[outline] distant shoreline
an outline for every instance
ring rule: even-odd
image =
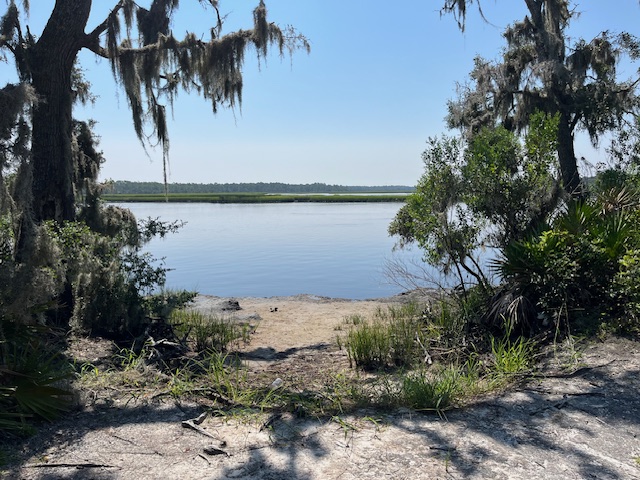
[[[159,203],[163,202],[178,203],[214,203],[227,204],[250,203],[353,203],[396,202],[400,203],[405,201],[408,193],[343,193],[309,194],[299,193],[293,194],[287,193],[283,194],[271,193],[212,193],[208,194],[196,193],[170,193],[166,195],[153,193],[155,194],[103,194],[101,198],[108,202],[122,202]]]

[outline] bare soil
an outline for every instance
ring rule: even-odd
[[[446,417],[403,410],[388,412],[361,411],[325,419],[302,418],[288,414],[252,417],[209,417],[187,429],[182,424],[206,411],[203,403],[174,401],[165,396],[133,399],[90,392],[82,398],[80,408],[59,421],[40,427],[38,434],[17,447],[13,464],[0,474],[7,479],[147,479],[164,478],[215,479],[423,479],[455,478],[526,479],[640,479],[640,343],[619,338],[586,345],[577,359],[566,359],[563,353],[546,352],[539,375],[510,390],[485,396],[465,408],[447,412]],[[405,301],[405,297],[362,301],[350,301],[308,296],[280,298],[240,298],[237,319],[255,328],[251,341],[241,352],[250,372],[267,382],[281,378],[287,387],[299,388],[328,372],[348,371],[346,353],[338,349],[334,340],[344,326],[344,317],[355,314],[367,315],[390,303]],[[96,365],[110,351],[105,342],[85,341],[74,347]],[[206,311],[227,308],[230,299],[199,297],[196,307]]]

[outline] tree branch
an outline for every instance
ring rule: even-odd
[[[93,31],[85,35],[83,46],[102,58],[109,58],[108,51],[100,46],[100,35],[108,29],[109,20],[113,15],[117,15],[120,10],[124,7],[124,1],[120,0],[116,5],[109,13],[103,22],[96,26]]]

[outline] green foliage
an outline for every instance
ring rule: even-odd
[[[382,368],[388,364],[392,352],[390,344],[390,339],[387,326],[380,322],[368,323],[361,323],[357,328],[351,330],[348,334],[346,342],[346,347],[349,357],[350,363],[368,370],[372,370]]]
[[[158,293],[146,296],[143,300],[143,307],[146,315],[153,319],[169,320],[174,313],[178,313],[188,306],[197,296],[197,292],[182,290],[163,290]]]
[[[72,393],[61,385],[72,375],[69,366],[49,344],[46,337],[49,333],[45,328],[28,327],[16,322],[0,318],[0,431],[16,434],[24,434],[32,432],[30,422],[34,417],[51,421],[70,409]]]
[[[622,312],[632,316],[635,293],[635,278],[637,265],[634,259],[640,245],[639,214],[637,197],[628,190],[596,191],[590,200],[583,202],[571,202],[565,211],[556,217],[549,228],[506,247],[503,252],[504,257],[496,264],[506,284],[506,292],[525,300],[531,307],[528,314],[518,318],[511,318],[514,324],[527,322],[537,328],[550,324],[558,326],[561,319],[572,321],[579,319],[599,318],[604,315],[615,317]]]
[[[619,134],[620,141],[614,150],[617,155],[637,158],[637,134],[628,135],[629,125],[636,123],[639,106],[637,81],[621,79],[616,66],[623,57],[633,62],[638,60],[638,39],[625,32],[612,36],[606,29],[593,39],[570,38],[567,33],[572,20],[579,17],[580,10],[567,0],[527,1],[528,14],[523,20],[515,22],[504,31],[505,46],[498,61],[490,61],[477,57],[468,83],[460,87],[457,100],[449,103],[448,123],[450,127],[463,129],[469,136],[475,135],[483,127],[501,124],[513,131],[521,132],[531,128],[531,114],[537,110],[559,115],[558,142],[556,150],[565,193],[580,199],[583,194],[574,146],[575,131],[586,131],[595,145],[605,132]],[[455,14],[463,26],[467,6],[472,0],[445,0],[443,12]]]
[[[502,339],[497,339],[491,336],[491,349],[493,360],[493,366],[494,372],[498,375],[505,375],[527,372],[533,362],[533,356],[534,346],[533,342],[522,337],[518,337],[514,342],[507,337]]]
[[[410,366],[415,363],[418,355],[420,342],[422,341],[424,324],[423,309],[415,304],[409,304],[399,307],[390,307],[386,310],[379,309],[371,322],[359,316],[353,316],[349,319],[353,326],[347,334],[345,345],[351,364],[367,370],[383,369],[389,367],[395,367]]]
[[[259,182],[255,183],[217,183],[213,184],[191,183],[170,183],[168,187],[170,194],[191,194],[195,195],[212,194],[237,194],[241,193],[250,194],[281,194],[294,193],[299,194],[330,193],[334,194],[343,193],[357,193],[361,194],[368,193],[389,193],[410,192],[414,189],[408,186],[394,185],[370,186],[354,186],[332,185],[321,183],[299,184],[291,184],[276,182]],[[110,185],[108,192],[115,195],[148,194],[164,195],[164,184],[156,182],[146,182],[116,181]]]
[[[403,376],[401,386],[401,397],[403,405],[417,410],[441,412],[450,408],[466,394],[473,391],[475,381],[477,381],[477,372],[467,365],[463,368],[459,368],[453,365],[432,371],[420,370]]]
[[[44,318],[44,312],[52,308],[54,298],[63,290],[65,266],[61,256],[59,247],[53,242],[49,230],[44,227],[34,227],[27,244],[24,248],[30,254],[18,259],[16,246],[17,240],[16,232],[19,228],[13,215],[8,213],[3,216],[3,221],[0,227],[0,244],[4,244],[2,261],[0,263],[0,318],[9,318],[22,323],[31,323]]]
[[[481,248],[501,248],[525,236],[546,220],[556,206],[559,190],[554,175],[553,150],[555,146],[554,134],[557,130],[558,118],[537,113],[531,117],[531,127],[522,144],[514,134],[501,127],[483,129],[466,143],[452,138],[430,139],[428,148],[423,155],[425,171],[416,188],[389,227],[390,234],[398,236],[401,247],[414,242],[425,252],[425,261],[446,275],[452,275],[462,287],[471,280],[487,289],[491,285],[476,257]]]
[[[252,204],[273,203],[361,203],[384,202],[403,202],[406,198],[404,194],[373,194],[369,195],[348,193],[342,194],[274,194],[252,193],[226,193],[204,194],[189,194],[169,193],[168,195],[158,194],[105,194],[102,198],[108,201],[117,202],[149,202],[153,203],[168,202],[191,203],[202,203],[241,204],[248,203]]]
[[[425,252],[425,261],[447,275],[452,273],[462,276],[461,268],[467,268],[472,253],[479,245],[478,236],[483,227],[476,218],[468,218],[468,214],[461,204],[463,191],[461,176],[461,170],[463,163],[461,142],[447,137],[441,139],[429,138],[429,148],[422,154],[426,172],[419,181],[415,192],[407,197],[406,203],[399,211],[389,228],[389,234],[399,236],[399,246],[403,247],[414,242]]]
[[[149,253],[140,253],[141,246],[155,235],[165,235],[175,229],[173,224],[167,225],[152,219],[140,222],[138,226],[132,224],[133,216],[119,215],[126,223],[115,230],[119,232],[116,236],[105,235],[91,229],[83,222],[45,223],[54,244],[59,248],[62,261],[66,267],[65,276],[71,287],[73,302],[73,310],[70,325],[77,330],[106,335],[139,334],[146,317],[150,313],[145,307],[145,298],[165,283],[166,269],[155,264],[155,260]],[[111,208],[109,213],[120,213]]]
[[[194,350],[200,352],[208,350],[219,352],[225,352],[231,343],[239,339],[248,340],[248,326],[242,326],[232,319],[227,319],[191,310],[176,310],[171,314],[170,321],[175,327],[179,335],[189,339],[193,342]]]

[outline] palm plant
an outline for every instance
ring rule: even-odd
[[[503,288],[495,300],[490,314],[495,318],[500,317],[511,325],[539,327],[551,320],[558,322],[562,312],[570,317],[609,313],[612,306],[610,300],[614,280],[619,274],[623,257],[637,248],[639,239],[638,222],[638,200],[634,192],[624,187],[598,191],[587,201],[571,201],[561,213],[547,226],[525,239],[514,242],[504,248],[501,257],[494,262],[493,266],[505,280]]]
[[[69,365],[65,363],[59,354],[53,353],[41,340],[44,333],[42,328],[25,326],[0,318],[0,431],[19,433],[26,433],[31,430],[27,420],[34,418],[41,418],[50,421],[69,409],[72,393],[59,385],[71,375]]]

